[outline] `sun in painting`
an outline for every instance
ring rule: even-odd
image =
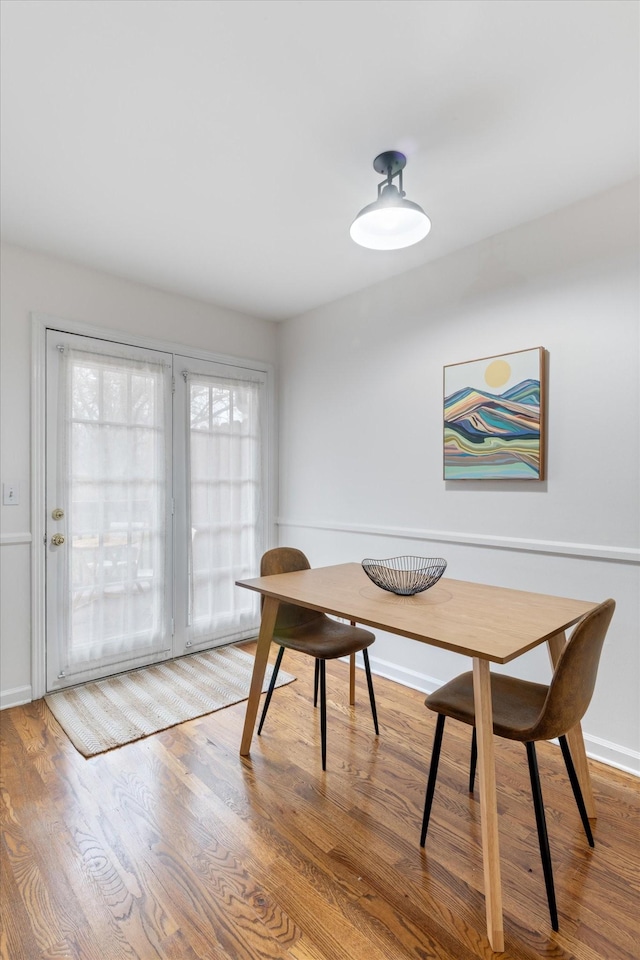
[[[487,385],[494,388],[500,387],[507,383],[510,377],[512,372],[510,364],[505,359],[495,359],[486,368],[484,376]]]

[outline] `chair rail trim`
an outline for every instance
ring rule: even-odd
[[[499,536],[416,528],[378,526],[362,524],[350,524],[334,521],[294,520],[279,517],[276,522],[279,527],[301,528],[344,533],[352,533],[401,539],[453,543],[523,552],[561,555],[634,564],[640,564],[640,548],[611,545],[605,545]]]

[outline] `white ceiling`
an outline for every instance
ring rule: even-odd
[[[270,319],[288,318],[634,177],[638,172],[639,4],[631,0],[220,0],[2,0],[2,196],[2,235],[7,241],[82,262],[138,281]],[[434,223],[430,235],[415,247],[393,252],[368,251],[350,241],[349,224],[360,208],[375,199],[379,177],[372,168],[373,157],[385,149],[401,149],[408,157],[404,186],[408,198],[422,205]]]

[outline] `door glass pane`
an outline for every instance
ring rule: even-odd
[[[65,348],[61,359],[59,443],[59,488],[63,493],[68,521],[68,546],[63,593],[67,598],[62,663],[72,670],[149,655],[165,646],[165,523],[167,488],[167,461],[165,415],[167,369],[163,363],[146,362]]]
[[[262,517],[261,382],[188,373],[189,548],[189,613],[190,635],[194,641],[232,639],[249,635],[257,629],[259,621],[258,597],[235,587],[235,580],[256,575],[262,548]]]

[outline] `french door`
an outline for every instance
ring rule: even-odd
[[[254,635],[259,621],[258,600],[234,587],[236,579],[256,574],[264,543],[265,373],[48,329],[47,338],[46,487],[46,651],[48,691],[178,656],[192,649],[200,649]]]
[[[175,357],[176,462],[175,477],[176,503],[176,561],[179,574],[176,578],[177,637],[182,652],[254,635],[259,625],[259,600],[234,586],[236,580],[259,575],[259,559],[265,545],[265,448],[265,373],[179,356]]]

